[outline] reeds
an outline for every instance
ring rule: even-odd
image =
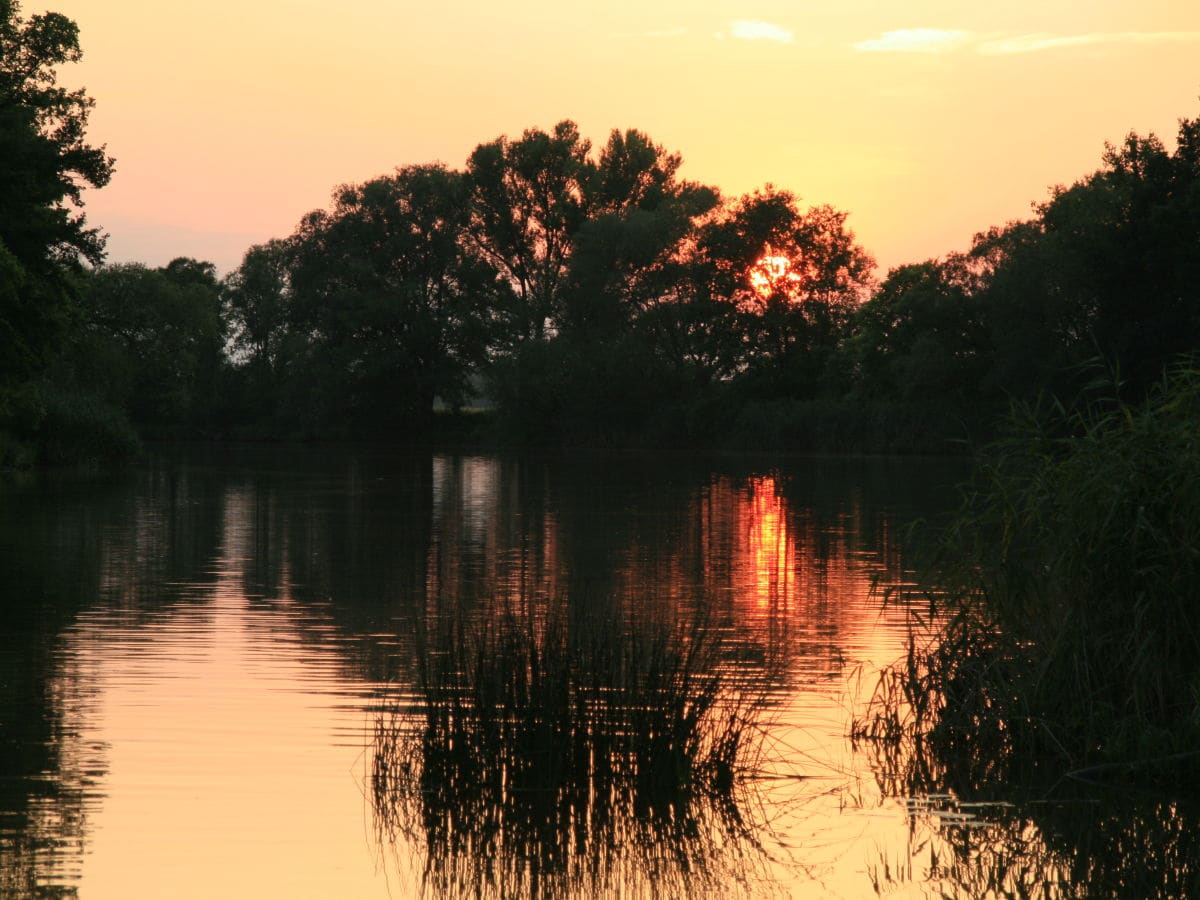
[[[1200,373],[1183,368],[1165,379],[1157,392],[1137,408],[1115,401],[1097,402],[1078,412],[1024,411],[1018,436],[993,447],[979,468],[979,478],[960,515],[943,536],[925,580],[948,588],[933,605],[940,624],[931,638],[914,633],[906,660],[884,673],[868,713],[856,725],[854,736],[897,749],[904,743],[934,759],[923,762],[975,781],[1016,760],[1060,758],[1059,772],[1113,759],[1152,772],[1155,760],[1200,750]],[[1196,767],[1174,765],[1173,772],[1197,786]]]
[[[744,774],[758,764],[762,695],[734,678],[722,658],[721,629],[698,617],[686,625],[658,623],[636,612],[587,613],[563,604],[554,614],[534,616],[503,611],[475,618],[459,615],[436,619],[418,639],[416,692],[376,724],[371,784],[376,821],[385,842],[405,838],[425,848],[425,889],[436,895],[523,896],[602,893],[619,883],[628,895],[671,892],[711,880],[718,887],[729,876],[728,866],[753,865],[755,842],[744,812]]]

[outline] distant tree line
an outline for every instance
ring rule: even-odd
[[[1105,153],[1102,168],[1068,188],[1056,188],[1030,219],[980,233],[967,252],[893,269],[880,283],[841,211],[825,206],[803,209],[793,194],[770,186],[736,199],[679,177],[681,159],[636,130],[614,131],[596,148],[569,121],[480,144],[459,171],[440,164],[407,166],[369,181],[335,188],[330,208],[306,214],[292,234],[248,249],[240,266],[221,280],[212,264],[182,257],[163,267],[103,264],[103,240],[80,213],[80,190],[107,182],[114,162],[84,139],[90,98],[56,87],[53,67],[79,57],[74,23],[53,13],[22,20],[12,0],[0,2],[0,341],[0,464],[122,454],[143,437],[431,440],[461,408],[487,406],[491,414],[472,417],[477,435],[517,443],[765,446],[796,449],[945,450],[956,440],[987,437],[1009,402],[1045,394],[1070,404],[1085,385],[1085,362],[1104,359],[1132,395],[1146,391],[1172,358],[1200,346],[1200,120],[1181,121],[1177,150],[1135,133]]]

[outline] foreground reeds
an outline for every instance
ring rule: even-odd
[[[952,776],[976,785],[1005,776],[1005,767],[1037,765],[1082,777],[1118,766],[1129,776],[1197,787],[1200,768],[1200,373],[1186,368],[1174,374],[1140,407],[1109,400],[1072,414],[1027,414],[1018,436],[992,448],[964,509],[945,534],[927,578],[946,588],[930,604],[932,628],[915,628],[906,660],[884,672],[867,715],[857,722],[854,737],[871,741],[884,760],[905,760],[906,772],[892,771],[901,781]]]
[[[734,678],[723,662],[719,629],[695,618],[687,625],[657,623],[634,612],[579,613],[565,604],[555,613],[536,616],[511,613],[435,618],[418,638],[416,688],[376,724],[372,768],[372,798],[380,838],[391,844],[401,837],[424,850],[423,888],[435,896],[520,896],[599,895],[618,886],[628,895],[668,895],[724,885],[760,855],[746,811],[751,807],[743,776],[758,764],[762,694]]]
[[[930,893],[970,896],[1089,897],[1180,897],[1200,893],[1197,834],[1200,807],[1200,372],[1177,371],[1142,405],[1099,401],[1078,412],[1025,410],[1016,436],[989,449],[962,510],[941,535],[921,580],[939,589],[905,599],[914,612],[907,656],[883,672],[851,736],[871,753],[884,794],[908,799],[916,843],[928,848]],[[883,858],[871,874],[881,894],[912,878],[910,869]]]

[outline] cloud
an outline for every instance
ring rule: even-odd
[[[794,33],[778,25],[768,22],[756,20],[738,20],[731,23],[731,33],[734,38],[745,40],[765,40],[783,43],[792,43]]]
[[[970,33],[962,30],[923,28],[913,28],[886,32],[877,38],[853,44],[854,49],[864,52],[938,53],[954,49],[964,44],[970,38]]]
[[[985,55],[1011,55],[1098,44],[1154,44],[1200,42],[1200,32],[1105,32],[1059,35],[1044,32],[1005,36],[991,36],[987,39],[976,38],[969,31],[931,28],[912,28],[886,32],[879,37],[854,44],[853,48],[861,52],[910,53],[938,53],[966,49]]]
[[[1074,35],[1053,35],[1045,33],[1033,33],[986,41],[977,46],[978,53],[993,55],[1002,55],[1028,53],[1074,46],[1117,43],[1134,44],[1179,43],[1200,41],[1200,32],[1105,32]]]

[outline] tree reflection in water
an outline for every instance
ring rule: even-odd
[[[417,692],[398,695],[376,726],[371,780],[376,828],[383,846],[423,854],[422,887],[437,897],[592,896],[620,891],[624,896],[685,896],[696,892],[765,891],[767,856],[757,835],[767,822],[750,777],[761,763],[763,693],[724,663],[720,624],[694,613],[668,623],[647,612],[654,604],[618,609],[612,604],[562,602],[537,611],[507,609],[469,616],[436,617],[419,636]]]

